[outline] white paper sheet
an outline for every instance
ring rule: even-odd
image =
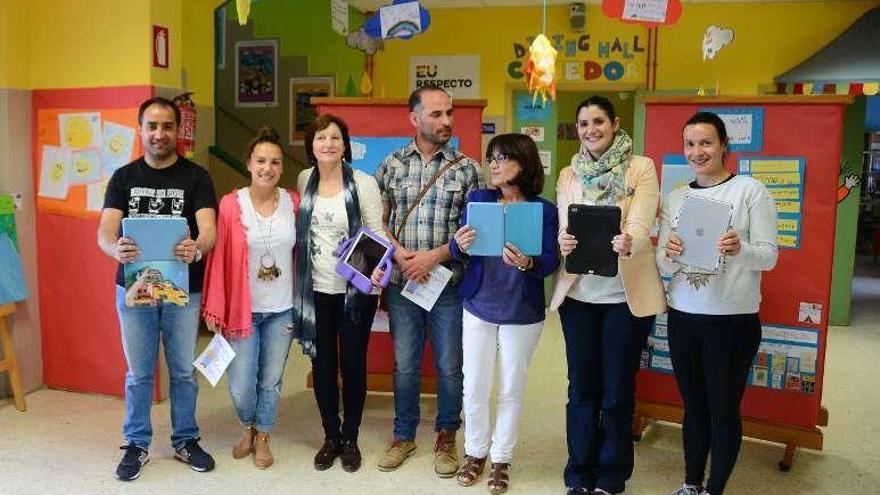
[[[131,157],[134,145],[134,141],[136,132],[133,128],[111,122],[104,122],[103,137],[103,144],[101,157],[104,177],[109,178],[117,169],[131,161]]]
[[[662,23],[666,20],[668,4],[668,0],[624,0],[624,10],[622,15],[622,19],[627,20],[636,20]]]
[[[387,5],[380,8],[380,23],[382,38],[386,39],[399,36],[404,33],[413,32],[421,32],[421,18],[419,9],[420,5],[419,2],[408,2],[400,4]]]
[[[71,156],[68,150],[54,146],[43,145],[40,172],[40,180],[39,195],[43,197],[59,199],[66,199],[68,194],[69,186],[69,172],[71,164]]]
[[[100,151],[96,148],[77,150],[71,152],[71,165],[69,171],[69,180],[71,185],[87,184],[101,180]]]
[[[216,386],[228,366],[236,355],[224,337],[219,333],[215,333],[213,338],[198,357],[193,364],[196,369],[202,373],[212,386]]]
[[[103,208],[105,194],[107,183],[106,181],[101,181],[88,184],[86,185],[87,195],[87,199],[86,210],[89,211],[100,212]]]
[[[430,311],[451,278],[452,271],[441,265],[436,265],[429,273],[428,281],[423,284],[419,284],[411,280],[407,282],[401,291],[401,295],[428,311]]]
[[[101,118],[100,113],[94,112],[89,113],[82,113],[60,114],[58,117],[61,142],[61,146],[73,149],[79,149],[96,147],[100,147],[102,139],[101,128]]]

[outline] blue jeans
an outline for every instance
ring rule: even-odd
[[[593,304],[566,298],[559,310],[562,329],[564,334],[568,369],[568,402],[566,408],[566,424],[569,459],[564,472],[565,485],[569,487],[598,488],[614,494],[623,492],[627,481],[632,475],[634,464],[634,453],[631,427],[635,404],[635,380],[642,352],[655,317],[634,317],[625,303],[611,304]]]
[[[153,307],[128,307],[124,305],[125,291],[123,287],[116,286],[116,304],[119,317],[123,348],[128,368],[125,379],[126,412],[123,427],[123,434],[127,442],[146,450],[150,445],[152,434],[150,418],[160,337],[163,343],[170,381],[171,418],[172,428],[171,442],[175,449],[182,446],[186,440],[198,437],[199,431],[195,417],[198,388],[193,365],[200,312],[201,293],[190,293],[188,305],[182,306],[163,304]]]
[[[395,407],[394,436],[400,440],[413,440],[420,417],[419,401],[421,382],[421,370],[426,338],[430,340],[437,376],[437,389],[438,411],[434,430],[456,430],[461,426],[462,394],[463,377],[462,370],[463,359],[462,346],[462,303],[456,287],[446,286],[430,313],[401,295],[399,287],[389,283],[387,297],[391,336],[393,340],[395,357],[394,388]]]
[[[292,327],[287,326],[292,322],[292,309],[276,313],[252,313],[253,333],[246,338],[228,341],[236,355],[227,369],[230,395],[241,423],[246,426],[252,426],[258,431],[267,433],[272,431],[275,421],[278,403],[280,398],[283,374],[293,336]]]

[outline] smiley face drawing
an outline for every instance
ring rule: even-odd
[[[116,134],[111,137],[107,143],[107,147],[113,155],[119,155],[123,150],[125,146],[125,140],[123,136]]]
[[[66,168],[65,163],[57,162],[51,167],[49,176],[51,181],[55,183],[59,183],[63,179],[66,174]]]
[[[82,156],[75,159],[73,163],[73,172],[76,177],[80,179],[87,177],[91,174],[93,165],[91,161],[87,158]]]
[[[67,119],[64,129],[64,145],[74,149],[84,148],[90,146],[93,140],[93,135],[91,123],[85,116],[73,116]]]

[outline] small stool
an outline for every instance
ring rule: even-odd
[[[13,313],[17,310],[13,303],[0,306],[0,343],[4,358],[0,363],[0,371],[8,371],[13,392],[14,402],[16,408],[20,411],[27,411],[24,394],[22,387],[10,329],[5,318]]]

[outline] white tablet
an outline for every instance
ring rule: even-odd
[[[720,252],[717,245],[720,238],[728,229],[732,219],[733,207],[730,203],[694,195],[688,195],[684,199],[676,219],[676,233],[682,242],[684,250],[678,262],[711,271],[716,270],[720,260]]]

